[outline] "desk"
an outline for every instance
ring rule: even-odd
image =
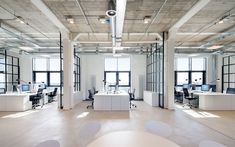
[[[29,101],[29,96],[32,95],[37,94],[35,93],[9,93],[5,94],[0,94],[0,111],[24,111],[32,108],[32,103],[33,102]]]
[[[122,131],[118,132],[110,133],[109,134],[102,136],[99,138],[95,140],[86,147],[180,147],[180,146],[171,141],[164,138],[147,132],[129,131]]]
[[[198,95],[199,97],[199,109],[206,110],[235,110],[235,94],[226,94],[215,92],[208,92],[206,93],[194,93],[194,95]]]
[[[122,92],[123,93],[112,94],[108,94],[104,92],[100,92],[94,95],[94,110],[129,110],[129,94]]]

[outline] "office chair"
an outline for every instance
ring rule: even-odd
[[[93,105],[94,104],[94,100],[92,90],[88,90],[89,95],[88,98],[88,99],[92,101],[91,104],[91,105],[88,105],[87,108],[87,110],[90,106],[93,110],[94,106]]]
[[[43,99],[43,101],[45,100],[44,99],[43,89],[39,88],[36,95],[31,95],[30,97],[30,101],[32,101],[32,109],[34,109],[38,106],[40,106],[39,103],[40,103],[40,99]],[[42,103],[41,108],[42,108],[44,104],[44,102]]]
[[[134,100],[135,100],[135,90],[134,88],[132,94],[129,88],[128,92],[129,93],[129,97],[130,103],[129,101],[130,105],[130,109],[131,107],[135,107],[136,109],[137,106],[131,102]]]
[[[49,93],[48,96],[48,103],[50,103],[56,100],[52,99],[57,95],[57,89],[59,88],[54,88],[54,91]]]
[[[182,103],[183,101],[183,94],[181,92],[177,92],[176,89],[177,88],[174,88],[174,92],[175,102],[177,102]]]
[[[193,105],[190,103],[193,99],[194,100],[199,99],[197,97],[193,97],[193,95],[190,96],[190,95],[187,88],[183,88],[183,90],[184,98],[188,100],[188,103],[184,104],[183,107],[185,106],[189,106],[190,108],[191,109]]]
[[[98,90],[97,92],[94,86],[93,89],[94,94],[98,93]]]

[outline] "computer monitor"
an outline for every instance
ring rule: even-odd
[[[190,88],[189,84],[183,84],[183,88],[185,88],[189,89]]]
[[[210,87],[210,85],[206,84],[201,86],[201,91],[209,91]]]
[[[29,92],[30,90],[30,85],[28,84],[22,84],[21,87],[22,92]]]

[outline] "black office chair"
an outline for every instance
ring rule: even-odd
[[[183,94],[181,92],[177,92],[176,89],[177,88],[174,88],[174,92],[175,102],[177,102],[182,103],[183,101]]]
[[[39,104],[41,99],[44,99],[43,89],[39,88],[36,95],[31,95],[30,97],[30,101],[32,101],[32,109],[34,109],[38,106],[41,106]],[[42,102],[41,107],[42,108],[44,104],[44,102]]]
[[[89,96],[88,95],[88,100],[89,100],[93,101],[91,103],[91,105],[89,105],[88,104],[87,109],[90,107],[93,109],[94,107],[93,103],[94,105],[94,96],[93,98],[94,94],[93,95],[92,90],[88,90]]]
[[[183,88],[184,98],[188,100],[188,103],[184,104],[183,107],[185,106],[189,106],[190,108],[191,109],[193,105],[192,106],[191,101],[198,99],[198,97],[193,97],[192,93],[191,95],[190,95],[187,88]]]
[[[57,92],[58,88],[54,88],[54,91],[49,93],[48,96],[48,102],[50,103],[56,100],[52,99],[57,95]]]
[[[94,94],[98,93],[98,90],[97,92],[94,86],[93,89]]]
[[[128,93],[129,93],[129,97],[130,103],[129,101],[130,105],[130,109],[131,107],[135,107],[136,109],[137,106],[131,102],[134,100],[135,100],[135,90],[134,88],[132,93],[129,88]]]

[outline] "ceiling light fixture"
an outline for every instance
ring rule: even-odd
[[[206,48],[208,49],[215,50],[213,49],[218,49],[223,47],[223,45],[213,45],[213,46]]]
[[[21,16],[17,16],[16,19],[16,21],[22,23],[20,24],[24,24],[23,18]]]
[[[68,15],[70,16],[67,16],[66,20],[71,24],[74,24],[74,20],[72,16]]]
[[[104,17],[106,16],[102,16],[97,19],[101,22],[99,23],[105,24],[109,21]]]
[[[151,16],[145,16],[143,20],[144,25],[145,24],[148,24],[151,20]]]
[[[26,51],[33,51],[34,49],[30,47],[24,46],[20,47],[19,48]]]

